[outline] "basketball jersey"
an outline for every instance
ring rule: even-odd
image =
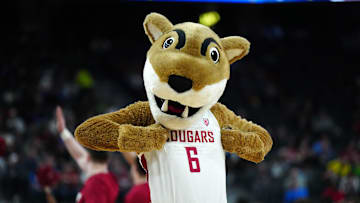
[[[225,154],[221,142],[221,135],[219,125],[214,115],[208,110],[200,120],[188,129],[180,130],[171,130],[170,137],[162,149],[144,153],[141,157],[143,166],[148,172],[148,182],[150,187],[151,203],[227,203],[226,192],[226,183]]]

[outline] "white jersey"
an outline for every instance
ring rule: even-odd
[[[227,203],[226,192],[226,182],[225,153],[222,146],[221,141],[220,127],[214,115],[209,111],[202,116],[204,117],[188,129],[171,131],[171,136],[164,146],[162,150],[153,151],[144,153],[141,157],[142,163],[144,167],[148,172],[148,182],[150,187],[151,199],[152,203]]]

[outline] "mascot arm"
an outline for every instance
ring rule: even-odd
[[[219,123],[221,130],[222,143],[225,150],[232,153],[236,153],[240,157],[249,161],[257,163],[261,162],[265,156],[270,150],[273,144],[272,139],[269,134],[265,129],[260,126],[238,116],[224,105],[219,103],[218,103],[213,106],[211,110],[217,119]]]
[[[137,102],[117,111],[100,115],[90,118],[77,127],[75,131],[75,136],[77,141],[84,146],[91,149],[101,151],[118,151],[127,152],[131,151],[140,153],[141,152],[151,151],[155,149],[160,149],[166,141],[168,132],[165,128],[158,124],[156,124],[151,114],[148,102]]]

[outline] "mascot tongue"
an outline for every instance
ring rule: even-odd
[[[168,107],[168,113],[172,113],[177,115],[181,115],[183,112],[185,108],[186,107],[180,104],[180,103],[169,100]]]

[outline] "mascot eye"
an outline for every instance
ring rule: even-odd
[[[218,63],[219,59],[219,53],[217,48],[216,47],[212,47],[210,50],[210,56],[212,60],[215,64]]]
[[[170,45],[174,43],[174,37],[170,37],[166,39],[163,44],[163,48],[165,49],[169,47]]]

